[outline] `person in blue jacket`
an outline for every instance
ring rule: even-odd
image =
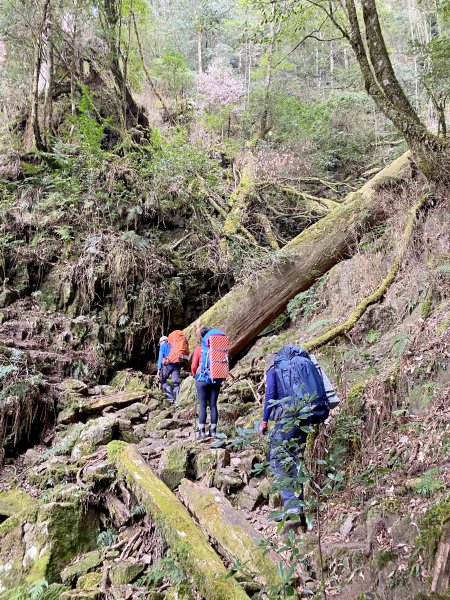
[[[268,421],[271,419],[277,422],[271,435],[269,454],[269,465],[275,476],[282,478],[295,475],[296,463],[301,457],[302,450],[295,456],[292,465],[289,469],[283,468],[283,458],[286,454],[283,450],[283,442],[289,440],[296,439],[298,448],[303,449],[308,434],[299,427],[295,427],[287,431],[283,431],[285,425],[280,420],[282,413],[282,404],[275,401],[283,399],[285,395],[282,386],[278,380],[274,362],[276,354],[270,354],[266,360],[266,389],[263,416],[259,429],[262,435],[267,434]],[[310,360],[316,368],[322,380],[328,406],[325,418],[330,410],[338,405],[340,401],[330,381],[314,356],[309,354]],[[301,514],[303,510],[303,490],[298,497],[288,485],[281,490],[281,496],[284,510],[288,513],[294,513]],[[315,424],[313,419],[309,424]],[[306,420],[304,425],[308,424]]]
[[[166,393],[167,398],[171,403],[175,403],[178,396],[179,388],[181,379],[180,370],[180,364],[170,364],[172,363],[163,364],[163,360],[170,354],[170,344],[168,341],[168,337],[163,335],[159,341],[159,352],[157,366],[158,369],[157,376],[161,383],[163,389]],[[173,384],[173,389],[167,381],[170,376]]]

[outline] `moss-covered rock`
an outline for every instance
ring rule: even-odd
[[[116,391],[135,391],[148,392],[150,389],[148,376],[144,375],[142,372],[129,370],[125,370],[117,372],[110,384]]]
[[[190,376],[181,382],[178,398],[178,404],[181,409],[194,405],[197,401],[196,383],[194,377]]]
[[[158,470],[158,474],[164,482],[171,490],[175,489],[186,474],[188,465],[188,451],[186,447],[178,444],[177,445],[173,445],[165,449],[161,457]]]
[[[8,517],[33,507],[33,502],[30,496],[25,491],[15,488],[11,489],[11,490],[0,492],[0,515]]]
[[[61,569],[71,561],[73,557],[95,546],[98,527],[98,517],[91,511],[85,511],[81,504],[73,502],[51,502],[42,506],[37,510],[27,511],[14,515],[0,525],[0,592],[18,585],[30,584],[37,580],[44,579],[51,583],[58,581]]]
[[[230,465],[230,456],[229,451],[223,448],[217,449],[210,448],[208,449],[202,450],[194,456],[193,463],[193,469],[196,480],[204,477],[207,473],[216,468],[223,468]]]
[[[77,581],[77,588],[83,590],[98,590],[100,586],[102,579],[102,573],[97,571],[87,573],[79,577]]]
[[[122,585],[127,584],[133,581],[143,572],[146,567],[145,563],[134,562],[130,560],[124,560],[112,565],[109,572],[109,576],[112,583],[116,585]]]
[[[93,570],[101,564],[103,560],[103,553],[99,550],[94,550],[78,557],[75,561],[64,568],[61,573],[61,579],[64,583],[71,584],[78,578],[88,573]]]
[[[146,415],[149,410],[147,405],[141,402],[136,402],[116,412],[116,418],[123,418],[131,421],[135,421],[141,419],[145,415]]]
[[[81,432],[79,438],[72,451],[72,458],[77,459],[84,455],[92,453],[98,445],[105,445],[111,441],[113,437],[113,433],[116,427],[115,418],[111,416],[103,416],[88,422]]]
[[[237,494],[235,503],[239,508],[247,510],[252,511],[259,505],[263,502],[263,497],[259,489],[255,487],[251,487],[247,485]]]

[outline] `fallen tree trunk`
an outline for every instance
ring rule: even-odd
[[[200,323],[223,329],[230,338],[230,355],[234,356],[247,347],[264,328],[283,312],[288,302],[299,293],[309,288],[319,278],[341,260],[347,256],[363,233],[386,218],[386,213],[378,198],[377,191],[385,182],[395,180],[404,174],[409,163],[408,151],[365,184],[359,191],[350,193],[344,202],[319,221],[304,231],[285,246],[278,254],[278,259],[255,275],[250,281],[236,286],[187,328],[186,332],[192,344],[195,344],[195,333]]]
[[[272,553],[272,556],[265,555],[257,543],[259,536],[257,532],[240,513],[233,508],[231,504],[219,490],[212,488],[211,489],[183,478],[179,487],[179,493],[184,503],[196,518],[204,531],[218,544],[219,550],[231,563],[239,561],[254,577],[257,582],[265,586],[279,585],[281,580],[278,574],[276,564],[279,560],[276,554]]]
[[[153,472],[138,453],[134,447],[123,442],[111,442],[108,446],[108,456],[116,465],[119,472],[125,476],[128,485],[139,500],[140,504],[152,517],[161,529],[166,541],[182,566],[185,572],[193,581],[195,586],[205,600],[248,600],[248,596],[233,577],[225,578],[229,572],[208,542],[204,534],[192,519],[184,506],[170,490]]]

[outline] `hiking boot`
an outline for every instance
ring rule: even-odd
[[[208,436],[207,435],[205,431],[205,427],[203,426],[199,426],[199,437],[200,439],[204,439]]]
[[[173,404],[174,400],[171,386],[168,384],[166,383],[162,385],[162,387],[166,394],[166,400]]]
[[[217,435],[216,426],[210,426],[209,432],[209,436],[212,437],[217,438]]]

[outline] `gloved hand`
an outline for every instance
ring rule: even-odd
[[[259,425],[259,433],[262,435],[266,435],[268,430],[267,427],[267,422],[263,421],[261,421]]]

